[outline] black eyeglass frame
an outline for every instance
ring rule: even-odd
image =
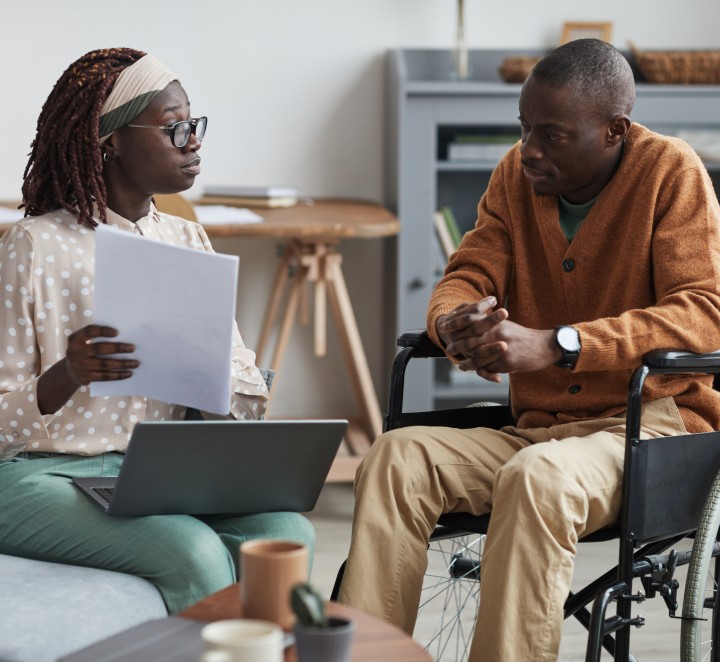
[[[182,120],[166,126],[148,125],[126,124],[125,126],[133,128],[150,128],[164,130],[170,132],[171,143],[178,148],[184,148],[189,142],[192,135],[196,136],[199,142],[203,140],[207,127],[208,118],[205,115],[197,118],[192,118],[188,120]],[[181,125],[189,125],[190,130],[187,134],[187,138],[184,143],[180,144],[176,143],[176,136]],[[202,129],[200,134],[198,134],[198,128],[202,124]]]

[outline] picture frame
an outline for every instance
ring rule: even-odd
[[[577,39],[586,38],[596,38],[610,43],[612,36],[612,22],[565,22],[563,25],[561,40],[561,45]]]

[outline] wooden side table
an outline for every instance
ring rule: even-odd
[[[327,481],[352,481],[358,464],[372,442],[382,432],[382,416],[362,342],[342,271],[342,257],[337,248],[341,241],[349,239],[388,237],[399,233],[399,220],[384,207],[372,202],[352,200],[319,199],[284,208],[255,209],[265,220],[261,224],[207,226],[206,230],[211,237],[273,237],[283,242],[283,251],[270,293],[256,350],[258,364],[263,364],[263,356],[268,349],[273,331],[277,326],[277,338],[268,366],[275,370],[280,369],[292,328],[296,321],[308,322],[306,293],[310,284],[314,290],[313,323],[315,356],[324,356],[326,352],[327,307],[328,302],[341,345],[346,366],[359,408],[360,424],[356,426],[352,420],[345,439],[352,456],[336,458]],[[238,204],[234,199],[214,197],[209,200],[201,200],[196,204]]]
[[[419,644],[398,628],[356,609],[334,602],[328,602],[328,615],[346,618],[356,623],[351,654],[351,662],[376,662],[380,660],[391,660],[395,662],[426,662],[432,659]],[[211,595],[181,613],[181,617],[202,621],[212,621],[241,617],[242,610],[239,584],[234,584]],[[285,662],[296,662],[295,647],[290,647],[285,654]]]

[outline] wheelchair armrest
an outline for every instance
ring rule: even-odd
[[[397,339],[397,347],[412,348],[412,353],[413,357],[420,358],[445,357],[444,351],[433,342],[425,329],[417,329],[404,332]]]
[[[643,358],[643,364],[653,372],[667,373],[672,372],[689,372],[720,373],[720,351],[704,354],[682,351],[671,351],[658,350],[647,353]]]

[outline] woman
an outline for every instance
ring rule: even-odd
[[[71,65],[59,79],[41,111],[22,189],[26,215],[0,239],[0,442],[6,461],[0,463],[0,553],[109,569],[145,577],[158,587],[171,614],[236,580],[238,547],[243,540],[266,537],[291,539],[313,546],[314,534],[311,524],[297,513],[273,513],[249,516],[109,518],[71,485],[71,476],[117,476],[132,428],[140,420],[184,419],[186,408],[139,397],[90,397],[89,382],[128,379],[139,364],[133,357],[134,345],[111,341],[118,331],[90,324],[94,270],[94,226],[105,223],[172,244],[212,252],[209,241],[201,225],[158,212],[151,196],[188,190],[201,170],[199,153],[207,118],[191,118],[189,100],[177,77],[152,56],[128,48],[91,51]],[[231,414],[236,418],[258,418],[265,410],[268,392],[254,359],[235,328]]]

